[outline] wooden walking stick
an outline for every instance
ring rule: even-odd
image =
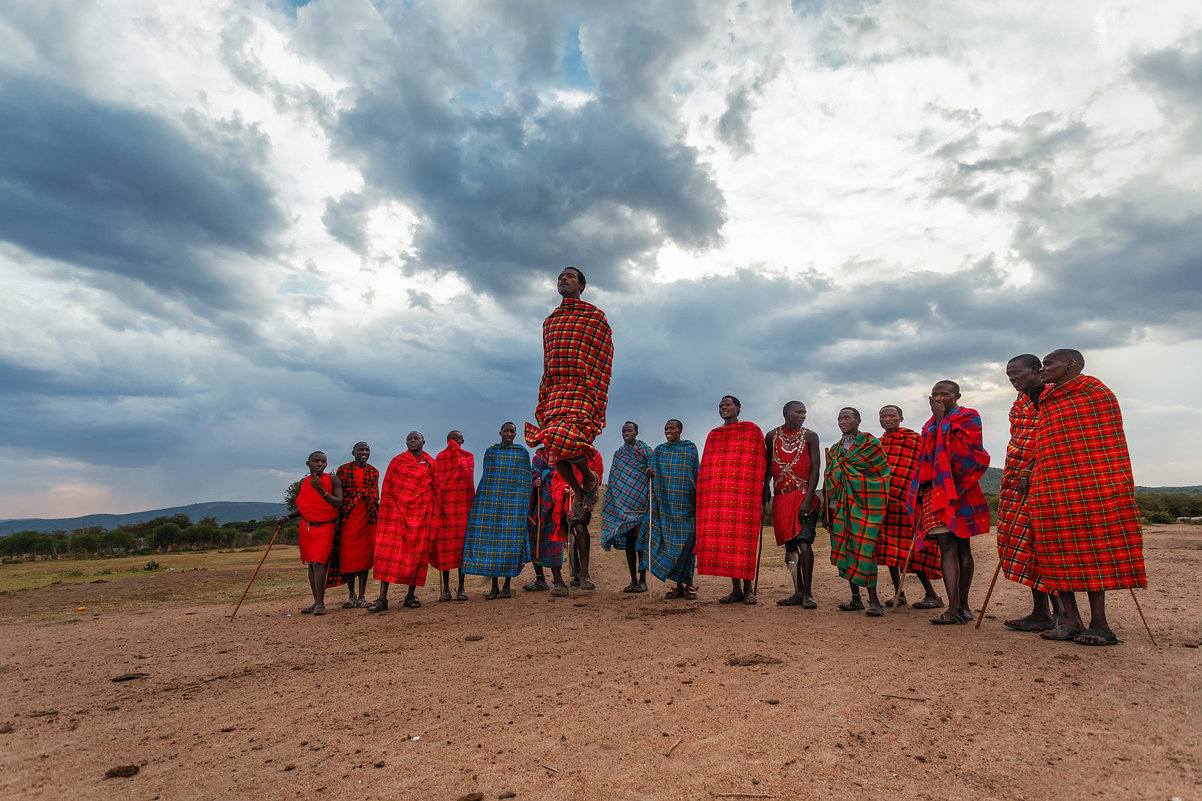
[[[911,563],[914,551],[913,542],[912,542],[905,561],[900,575],[898,588],[893,600],[892,609],[897,610],[904,587],[905,578]]]
[[[283,526],[283,522],[278,522],[270,542],[252,576],[240,598],[230,619],[232,623],[240,607],[256,577]]]
[[[760,521],[756,521],[756,528],[758,543],[756,566],[755,577],[753,585],[753,594],[758,595],[758,581],[760,573],[760,561],[762,557],[763,535],[763,527]]]
[[[1133,588],[1129,588],[1131,595],[1151,641],[1154,647],[1159,647],[1148,624]]]
[[[986,594],[979,616],[975,624],[974,628],[979,629],[986,612],[991,595],[1001,570],[1002,565],[1000,558],[992,578],[991,583]]]

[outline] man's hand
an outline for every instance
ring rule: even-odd
[[[533,480],[533,486],[536,488],[540,488],[542,484],[542,481],[540,477],[535,477]]]
[[[649,467],[646,470],[646,477],[649,479],[654,479],[655,475],[655,472],[653,468]]]
[[[945,414],[945,410],[942,402],[936,400],[934,396],[929,396],[928,399],[931,410],[936,422],[937,423],[941,422]]]
[[[324,491],[322,487],[321,481],[319,476],[310,475],[309,480],[310,485],[320,493],[324,496]]]
[[[1024,501],[1029,491],[1029,485],[1030,481],[1029,477],[1019,477],[1016,487],[1018,495],[1018,500],[1020,503]]]

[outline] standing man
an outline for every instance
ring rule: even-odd
[[[553,477],[553,489],[563,501],[559,526],[561,531],[565,532],[570,571],[572,578],[569,587],[591,591],[597,588],[590,575],[591,538],[589,527],[592,521],[592,509],[583,509],[579,515],[572,514],[573,498],[571,487],[556,473]],[[603,483],[604,465],[599,451],[594,450],[587,458],[588,467],[597,478],[599,483]],[[572,466],[579,482],[582,477],[577,467]]]
[[[1034,455],[1028,499],[1034,558],[1041,577],[1050,591],[1059,594],[1068,621],[1040,636],[1056,640],[1074,639],[1078,644],[1096,646],[1117,644],[1118,640],[1106,618],[1105,591],[1146,587],[1139,511],[1134,499],[1134,484],[1121,414],[1115,395],[1099,379],[1081,374],[1086,361],[1079,351],[1061,348],[1043,358],[1043,378],[1049,386],[1042,392],[1034,439]],[[1084,628],[1074,592],[1087,591],[1091,610],[1090,627]]]
[[[558,473],[546,462],[545,447],[540,447],[536,451],[531,463],[532,488],[529,502],[527,522],[531,556],[536,578],[522,588],[527,591],[542,591],[551,590],[551,594],[557,596],[568,596],[570,591],[562,576],[562,564],[566,537],[562,531],[560,522],[564,514],[563,496],[555,491],[554,480]],[[548,585],[543,568],[551,568],[553,585]]]
[[[738,420],[742,404],[734,395],[721,397],[717,410],[724,423],[708,433],[697,480],[697,524],[696,561],[698,574],[731,577],[732,592],[718,600],[723,604],[742,603],[757,604],[754,585],[758,570],[764,477],[767,466],[762,429],[752,422]]]
[[[648,512],[650,465],[652,450],[646,443],[638,439],[638,425],[628,420],[622,427],[623,444],[614,454],[603,510],[603,530],[601,545],[606,552],[617,546],[625,549],[631,582],[623,589],[625,593],[647,593],[646,577],[649,516]]]
[[[699,467],[697,448],[692,442],[681,439],[683,424],[679,419],[669,419],[664,427],[665,442],[654,449],[650,467],[653,478],[653,498],[649,547],[651,573],[664,581],[676,581],[676,586],[665,593],[668,599],[697,599],[697,588],[692,584],[694,569],[694,552],[696,537],[696,489]]]
[[[807,412],[805,404],[797,400],[786,402],[782,411],[784,423],[768,433],[765,441],[769,466],[765,479],[764,497],[772,500],[772,519],[776,543],[786,547],[785,565],[794,590],[793,594],[776,602],[781,606],[798,605],[806,609],[817,608],[811,592],[814,559],[812,545],[816,537],[817,517],[816,495],[821,468],[821,452],[817,434],[803,427]]]
[[[1007,578],[1030,588],[1033,602],[1032,612],[1024,618],[1005,620],[1003,625],[1015,630],[1029,632],[1042,632],[1056,627],[1055,615],[1062,615],[1063,609],[1058,599],[1050,596],[1032,557],[1030,518],[1027,504],[1033,460],[1033,448],[1040,396],[1044,389],[1041,360],[1033,354],[1023,354],[1010,359],[1006,368],[1007,377],[1018,393],[1009,411],[1010,431],[998,503],[997,544],[1002,571]]]
[[[464,589],[463,552],[469,512],[475,492],[474,481],[474,455],[462,448],[464,437],[457,429],[447,433],[447,446],[434,460],[433,477],[437,498],[432,526],[430,564],[441,572],[441,589],[440,602],[450,601],[450,571],[455,568],[458,573],[458,588],[454,600],[465,601],[469,599]]]
[[[382,612],[388,609],[387,591],[390,583],[408,584],[408,591],[402,605],[415,608],[422,606],[415,596],[415,588],[425,584],[431,546],[430,533],[435,503],[435,490],[433,482],[433,460],[424,450],[425,439],[418,431],[411,431],[406,438],[407,450],[392,459],[386,471],[383,484],[377,531],[374,571],[380,586],[380,596],[367,607],[367,612]]]
[[[886,601],[886,606],[905,606],[906,600],[903,592],[900,598],[896,597],[900,581],[900,570],[905,568],[909,558],[910,571],[916,573],[925,591],[925,597],[914,605],[915,609],[943,608],[944,602],[937,594],[930,580],[941,578],[941,560],[937,546],[923,542],[921,550],[914,550],[914,525],[905,504],[910,485],[917,470],[921,447],[921,436],[912,430],[900,427],[904,419],[900,405],[886,405],[879,410],[879,420],[883,433],[879,440],[885,452],[890,470],[889,505],[876,547],[875,560],[878,565],[887,565],[896,598]]]
[[[585,275],[579,268],[567,267],[558,275],[557,286],[562,302],[543,322],[544,371],[540,384],[535,415],[537,427],[527,423],[525,437],[531,447],[544,445],[546,460],[572,488],[574,499],[572,514],[577,518],[594,505],[599,497],[600,479],[588,466],[588,455],[596,450],[591,443],[605,427],[613,352],[611,329],[603,312],[579,298],[586,285]]]
[[[338,477],[324,473],[329,461],[323,451],[315,451],[309,455],[306,464],[310,474],[300,481],[296,501],[297,511],[279,520],[280,525],[299,516],[298,542],[301,560],[307,564],[309,582],[314,603],[300,611],[305,614],[325,615],[324,596],[326,587],[327,569],[334,543],[335,524],[342,501],[342,488]]]
[[[336,474],[343,487],[343,501],[339,509],[337,526],[339,547],[339,568],[348,585],[349,597],[343,608],[367,607],[365,596],[368,571],[372,566],[379,505],[379,471],[369,464],[370,446],[365,442],[358,442],[352,449],[353,460],[339,467]],[[355,591],[357,579],[359,584],[358,595]]]
[[[840,577],[848,581],[852,594],[850,600],[838,606],[841,611],[865,610],[860,595],[860,586],[867,587],[869,602],[865,615],[876,617],[884,615],[876,590],[877,570],[874,556],[877,542],[886,515],[890,477],[888,463],[883,449],[874,436],[859,430],[861,414],[853,407],[845,407],[839,411],[837,421],[842,438],[828,449],[824,486],[824,495],[831,546],[831,561],[838,569]]]
[[[916,535],[927,542],[934,540],[940,548],[943,577],[949,608],[930,622],[941,625],[966,624],[974,617],[968,599],[974,568],[969,538],[990,531],[989,508],[978,482],[989,466],[990,457],[983,447],[981,420],[976,410],[960,406],[960,387],[955,381],[943,380],[935,384],[928,400],[933,415],[923,427],[919,466],[907,497],[907,505],[915,522]]]
[[[472,502],[467,524],[462,568],[464,573],[491,577],[492,589],[484,596],[486,600],[511,597],[511,578],[520,574],[530,554],[526,520],[531,491],[531,471],[530,456],[525,448],[514,443],[517,433],[516,424],[507,421],[500,429],[500,444],[489,447],[484,454],[483,473],[478,490]],[[503,589],[498,586],[498,578],[504,578]]]

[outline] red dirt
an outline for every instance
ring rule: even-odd
[[[1124,643],[1108,649],[1053,643],[1003,629],[999,618],[1026,614],[1030,595],[1002,578],[981,629],[930,626],[927,613],[905,608],[878,620],[834,609],[847,596],[819,544],[814,612],[774,606],[785,593],[782,567],[765,567],[758,607],[715,605],[729,582],[705,577],[699,602],[666,601],[658,581],[648,595],[623,595],[624,555],[594,553],[600,591],[561,599],[518,591],[514,600],[483,601],[484,582],[469,580],[470,603],[439,604],[433,586],[420,590],[421,610],[394,608],[379,616],[335,608],[322,619],[296,614],[306,599],[255,600],[254,590],[233,624],[227,618],[249,572],[208,571],[140,577],[111,585],[55,586],[0,597],[0,647],[0,798],[234,798],[457,799],[477,791],[485,798],[694,799],[723,797],[936,799],[1199,798],[1198,657],[1202,528],[1172,525],[1147,531],[1146,552],[1151,589],[1139,594],[1160,646],[1152,648],[1128,593],[1110,595],[1111,621]],[[972,599],[979,606],[997,561],[991,537],[976,541],[977,573]],[[189,606],[178,600],[226,582],[229,602]],[[107,770],[133,764],[141,769],[130,778],[104,778]],[[80,598],[96,598],[101,614],[72,612]],[[768,542],[764,558],[780,559]]]

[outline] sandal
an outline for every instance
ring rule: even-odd
[[[508,588],[503,588],[500,592],[498,597],[502,599],[508,599],[512,597],[511,590]]]
[[[406,596],[403,602],[403,606],[409,608],[420,608],[423,604],[414,596]]]
[[[493,600],[500,597],[500,590],[490,590],[482,597],[486,600]]]
[[[669,600],[682,598],[686,596],[685,588],[679,584],[678,586],[674,587],[666,592],[664,597]]]
[[[301,614],[312,614],[318,604],[315,603],[301,610]]]
[[[553,584],[550,594],[556,597],[566,597],[570,596],[570,590],[568,586],[561,584]]]
[[[1003,625],[1012,630],[1023,632],[1037,633],[1049,630],[1054,626],[1052,624],[1041,622],[1029,616],[1023,618],[1007,620],[1003,621]]]
[[[340,606],[344,609],[349,609],[356,608],[357,604],[354,598],[349,599]]]
[[[865,612],[865,616],[876,617],[880,617],[884,616],[884,609],[881,605],[870,603]]]
[[[365,605],[366,611],[370,613],[378,613],[386,611],[389,605],[389,601],[387,598],[381,597]]]
[[[779,606],[802,606],[804,598],[799,594],[796,593],[785,598],[781,599],[775,603]]]
[[[469,600],[467,593],[463,589],[457,590],[454,601],[465,601]]]
[[[1075,637],[1074,641],[1078,644],[1089,646],[1103,646],[1116,645],[1120,642],[1116,635],[1113,631],[1109,631],[1092,628],[1087,628]]]
[[[885,606],[892,608],[898,608],[907,605],[907,600],[903,591],[900,595],[896,595],[890,600],[885,602]]]
[[[645,593],[649,591],[645,582],[638,582],[635,586],[633,592],[638,593]]]
[[[838,605],[837,608],[842,611],[861,611],[865,609],[864,603],[859,596],[855,596],[847,602]]]
[[[966,620],[966,622],[972,622],[975,618],[975,613],[969,607],[963,607],[958,610],[958,614]]]
[[[1047,640],[1058,641],[1068,641],[1075,640],[1077,636],[1083,633],[1085,629],[1071,625],[1067,623],[1062,623],[1051,629],[1040,633],[1040,637]]]
[[[523,586],[523,590],[532,592],[539,591],[548,591],[550,588],[545,579],[536,579],[533,581],[524,585]]]
[[[685,594],[684,596],[686,600],[697,600],[698,594],[696,586],[692,585],[686,585],[685,590]]]
[[[936,597],[934,598],[925,598],[913,604],[911,608],[922,610],[944,608],[944,601],[940,598]]]
[[[447,591],[440,594],[439,598],[439,602],[450,602],[452,599],[451,592]]]
[[[744,598],[743,594],[732,591],[731,593],[718,599],[718,603],[723,604],[730,604],[743,602]]]
[[[931,623],[937,625],[963,625],[969,622],[958,613],[951,610],[946,610],[938,616],[930,620]]]
[[[315,604],[312,610],[312,616],[322,616],[326,614],[326,610],[324,604]]]
[[[365,598],[360,597],[360,598],[355,599],[354,606],[355,604],[355,608],[364,608],[368,606],[368,603]]]
[[[756,605],[758,602],[756,596],[753,592],[748,592],[744,594],[743,603],[746,605]]]
[[[803,609],[816,609],[818,605],[812,597],[813,596],[804,596],[801,605]]]
[[[624,593],[634,593],[638,592],[637,586],[637,582],[631,582],[621,591]]]

